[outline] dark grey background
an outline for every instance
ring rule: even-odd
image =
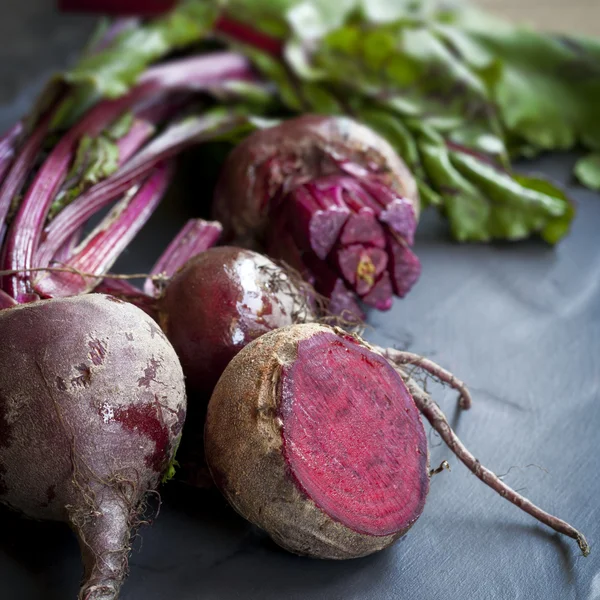
[[[183,493],[175,486],[165,491],[161,515],[153,526],[145,528],[131,560],[131,574],[122,594],[123,600],[282,600],[379,600],[396,599],[407,600],[600,600],[600,512],[599,443],[600,413],[600,196],[569,184],[579,210],[571,235],[554,250],[539,242],[462,247],[449,241],[445,224],[434,214],[425,214],[415,247],[423,262],[423,278],[405,301],[397,301],[391,313],[371,314],[369,338],[426,354],[469,382],[476,403],[470,413],[455,415],[453,394],[440,389],[437,397],[453,419],[458,433],[481,461],[501,474],[513,467],[505,480],[541,505],[585,531],[594,550],[588,559],[581,558],[574,543],[556,535],[494,494],[464,468],[432,434],[432,463],[448,458],[453,468],[434,479],[425,512],[409,534],[394,547],[373,557],[344,563],[313,561],[285,554],[231,512],[215,493]],[[49,0],[2,0],[0,7],[0,129],[6,129],[26,108],[48,75],[71,61],[91,30],[91,19],[54,14]],[[77,544],[65,526],[27,522],[0,510],[0,599],[5,600],[74,600],[80,573]],[[121,271],[148,269],[192,207],[178,201],[162,208],[118,266]],[[552,156],[521,166],[526,171],[540,171],[566,184],[574,157]]]

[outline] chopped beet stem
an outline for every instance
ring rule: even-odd
[[[444,368],[434,362],[415,353],[388,348],[387,349],[376,347],[377,351],[390,361],[397,366],[413,365],[424,370],[441,382],[447,384],[454,389],[459,392],[459,407],[466,410],[472,407],[472,397],[466,384]]]
[[[200,219],[192,219],[187,222],[159,258],[151,271],[151,276],[160,274],[170,278],[193,257],[214,246],[222,234],[222,225],[216,221],[211,222]],[[144,288],[145,293],[151,296],[155,295],[161,290],[154,279],[150,277],[145,281]]]
[[[494,473],[482,465],[468,450],[453,431],[440,407],[409,377],[405,373],[401,373],[418,408],[454,454],[460,459],[471,472],[500,495],[542,523],[558,532],[576,540],[583,556],[588,556],[590,552],[590,547],[584,535],[566,522],[546,512],[518,493],[506,484]]]
[[[322,202],[304,186],[299,186],[289,194],[289,201],[285,206],[290,212],[288,221],[292,224],[292,233],[300,249],[305,250],[313,250],[319,258],[325,259],[335,244],[339,236],[340,232],[350,213],[346,207],[336,205],[332,202],[328,203]]]

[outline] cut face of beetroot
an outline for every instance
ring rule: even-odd
[[[406,529],[418,518],[423,509],[429,486],[427,440],[417,409],[404,384],[391,366],[382,358],[358,344],[351,338],[341,338],[332,333],[319,333],[298,343],[297,360],[282,369],[280,415],[283,421],[284,457],[292,475],[303,492],[323,511],[333,519],[356,532],[376,536],[386,536]]]

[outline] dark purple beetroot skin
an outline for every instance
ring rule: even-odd
[[[298,325],[274,331],[256,340],[234,358],[219,381],[210,402],[206,421],[205,444],[208,466],[223,494],[243,516],[268,532],[278,544],[295,553],[321,558],[350,558],[367,555],[391,544],[408,530],[422,513],[429,488],[427,440],[418,410],[401,378],[386,360],[353,337],[321,325]]]
[[[215,192],[214,215],[224,226],[225,238],[253,247],[258,243],[273,257],[282,258],[289,255],[291,242],[301,263],[293,265],[313,282],[318,292],[331,298],[333,309],[344,294],[339,285],[366,304],[382,310],[390,309],[393,293],[402,296],[412,287],[420,274],[420,263],[411,250],[419,214],[419,198],[416,182],[406,166],[386,140],[367,127],[346,117],[304,115],[255,132],[235,147],[226,161]],[[308,264],[316,261],[326,264],[334,276],[323,276],[324,268],[314,269]],[[391,243],[402,245],[404,252],[391,256]]]
[[[307,298],[283,269],[265,257],[253,251],[232,247],[215,247],[203,252],[189,261],[170,281],[159,304],[160,323],[180,358],[189,390],[208,399],[221,374],[234,356],[249,343],[266,332],[295,323],[313,320],[314,316]]]
[[[140,518],[139,512],[146,493],[157,487],[177,448],[185,418],[186,404],[183,374],[175,352],[155,322],[138,308],[109,296],[93,294],[73,298],[43,301],[1,311],[0,318],[0,501],[30,517],[67,522],[79,538],[85,571],[80,598],[86,600],[115,600],[125,576],[131,535]]]

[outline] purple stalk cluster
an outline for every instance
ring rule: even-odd
[[[64,96],[60,95],[29,132],[20,122],[0,140],[0,215],[1,269],[10,273],[2,278],[0,305],[7,306],[43,298],[68,296],[89,291],[97,284],[154,211],[163,196],[171,177],[170,159],[189,146],[210,139],[239,125],[241,118],[234,110],[222,109],[176,121],[175,117],[196,102],[199,94],[231,95],[231,82],[257,82],[256,77],[248,61],[236,53],[218,52],[212,54],[175,60],[150,67],[127,94],[116,99],[101,101],[90,109],[63,135],[45,157],[41,152]],[[59,195],[70,189],[69,172],[75,162],[79,146],[84,137],[95,138],[128,114],[134,116],[130,128],[116,143],[118,150],[117,171],[84,190],[53,218],[49,218],[50,208]],[[99,211],[114,203],[113,209],[83,241],[79,242],[84,225]],[[74,272],[44,272],[39,270],[53,266],[69,268]],[[97,275],[98,279],[77,275],[75,271]],[[188,243],[197,231],[197,226],[188,232]],[[13,218],[8,220],[11,207],[17,208]]]
[[[319,292],[331,299],[330,311],[338,314],[348,311],[356,316],[362,314],[355,300],[356,295],[367,305],[383,310],[391,309],[394,294],[404,297],[420,275],[420,263],[410,249],[413,242],[416,219],[414,209],[411,203],[393,194],[390,189],[377,182],[370,181],[366,173],[360,179],[347,175],[330,175],[296,187],[272,209],[282,214],[276,220],[284,229],[270,228],[267,234],[267,247],[269,253],[291,261],[294,266],[304,272]]]

